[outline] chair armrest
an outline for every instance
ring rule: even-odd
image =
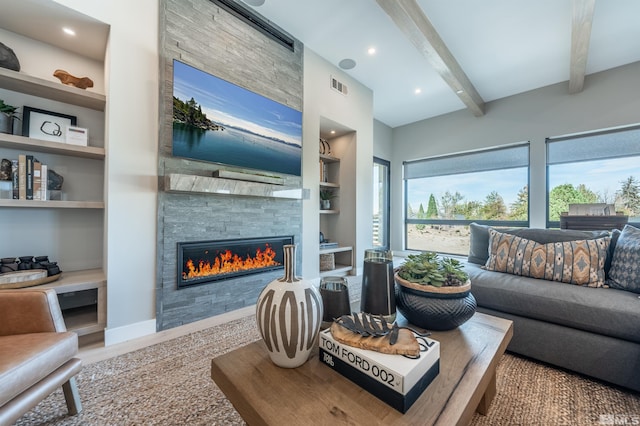
[[[0,290],[0,336],[44,332],[57,332],[66,331],[66,328],[55,290],[51,289],[22,289],[20,290]]]

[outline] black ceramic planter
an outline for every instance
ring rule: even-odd
[[[397,308],[410,323],[428,330],[439,331],[451,330],[461,325],[473,316],[477,307],[475,298],[470,291],[470,285],[459,292],[440,293],[438,288],[428,291],[411,288],[400,284],[396,276],[396,302]]]

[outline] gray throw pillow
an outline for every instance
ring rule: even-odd
[[[636,293],[640,293],[640,229],[634,227],[630,225],[625,225],[617,241],[614,252],[607,285],[612,288],[631,291]]]

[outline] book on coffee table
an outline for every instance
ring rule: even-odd
[[[393,355],[357,348],[338,342],[333,338],[329,329],[321,332],[319,336],[319,357],[320,361],[402,413],[407,411],[439,373],[440,345],[437,341],[424,337],[418,337],[422,342],[422,350],[419,358],[413,359],[400,355]]]

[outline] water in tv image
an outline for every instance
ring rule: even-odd
[[[296,110],[178,61],[174,60],[173,95],[173,156],[181,157],[264,171],[301,176],[302,113]]]

